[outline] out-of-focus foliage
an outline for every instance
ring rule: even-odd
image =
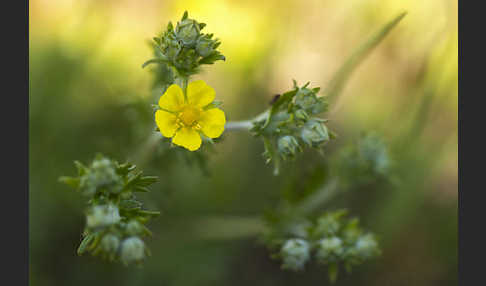
[[[160,212],[143,210],[141,201],[136,200],[135,192],[148,192],[147,187],[157,181],[157,177],[149,176],[143,176],[141,172],[134,172],[136,166],[128,163],[120,164],[99,154],[88,168],[80,162],[74,161],[78,171],[78,177],[60,177],[60,181],[67,184],[76,189],[83,195],[89,198],[86,214],[86,226],[83,239],[76,253],[80,255],[87,251],[94,255],[99,255],[103,258],[113,261],[121,260],[124,264],[139,263],[150,253],[141,238],[152,233],[143,225]]]
[[[346,212],[344,209],[332,212],[328,212],[323,214],[313,221],[305,220],[295,223],[286,225],[286,228],[274,228],[265,235],[265,239],[270,248],[279,251],[272,257],[281,259],[283,263],[282,268],[297,271],[302,271],[306,263],[310,263],[311,257],[319,263],[328,266],[329,278],[332,283],[336,281],[340,265],[344,266],[348,273],[349,273],[354,265],[358,265],[380,254],[377,242],[373,234],[369,233],[364,233],[358,224],[358,219],[345,219]]]
[[[379,239],[381,256],[353,269],[353,275],[340,275],[335,285],[457,285],[457,2],[440,0],[426,1],[313,1],[56,1],[30,0],[30,91],[29,118],[30,279],[32,285],[319,285],[326,284],[327,275],[319,263],[308,263],[304,272],[281,271],[281,260],[270,259],[266,247],[255,243],[254,232],[260,228],[258,216],[264,211],[284,205],[279,199],[283,194],[289,204],[296,204],[314,194],[334,171],[327,168],[338,155],[333,151],[360,141],[360,132],[367,130],[377,131],[387,143],[393,177],[391,184],[368,180],[337,196],[331,205],[318,205],[316,213],[348,208],[352,217],[359,216],[362,229],[371,229]],[[274,95],[288,88],[289,78],[326,88],[332,76],[354,48],[399,10],[408,10],[408,15],[355,71],[338,99],[326,114],[328,127],[340,136],[327,144],[324,158],[306,150],[292,162],[281,167],[279,178],[272,176],[272,170],[263,164],[260,154],[265,151],[260,141],[243,134],[226,134],[207,160],[188,159],[206,164],[210,176],[205,176],[198,166],[184,163],[185,154],[162,144],[146,153],[149,159],[144,166],[131,158],[133,150],[144,150],[145,137],[154,131],[152,108],[146,102],[156,102],[162,91],[152,89],[154,76],[139,66],[154,55],[147,43],[172,19],[178,19],[185,10],[191,11],[191,16],[206,23],[208,29],[221,39],[220,52],[226,56],[226,64],[217,63],[197,77],[210,82],[223,101],[229,120],[246,119],[267,109]],[[152,252],[142,269],[101,262],[89,255],[78,257],[75,252],[86,221],[83,212],[86,206],[80,196],[57,182],[58,175],[72,172],[72,161],[89,162],[97,151],[123,162],[126,158],[161,180],[152,187],[152,192],[136,196],[149,209],[160,209],[165,214],[149,225],[154,235],[147,243]],[[162,66],[153,64],[146,68],[155,69]]]

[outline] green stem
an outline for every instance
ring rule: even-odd
[[[183,230],[179,231],[189,230],[191,236],[199,239],[216,240],[238,239],[257,236],[267,229],[265,223],[260,217],[256,216],[243,217],[237,216],[210,216],[206,217],[201,217],[191,221],[184,219],[184,223],[175,223],[175,225],[184,225]],[[308,197],[296,206],[289,210],[290,216],[305,216],[321,208],[331,201],[339,192],[339,185],[337,179],[332,179],[313,194]]]
[[[339,185],[337,179],[332,179],[318,190],[311,195],[306,198],[297,206],[290,212],[294,215],[303,216],[310,214],[318,209],[318,208],[322,207],[332,199],[339,193]]]
[[[187,77],[182,77],[182,87],[184,95],[185,100],[186,102],[188,101],[187,94],[187,88],[189,79],[188,75]]]
[[[247,131],[252,128],[253,124],[251,120],[247,120],[243,121],[230,121],[225,124],[225,131]]]
[[[269,112],[269,110],[268,109],[253,118],[249,120],[235,121],[230,121],[226,123],[225,128],[226,131],[249,131],[253,126],[253,122],[259,121],[264,119],[268,116]]]

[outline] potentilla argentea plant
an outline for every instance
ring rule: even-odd
[[[182,152],[187,160],[193,159],[203,163],[208,160],[204,146],[216,146],[224,132],[243,131],[263,143],[265,163],[273,162],[275,175],[279,175],[283,164],[291,161],[307,149],[313,149],[322,154],[323,147],[338,136],[329,128],[327,118],[322,117],[329,109],[356,67],[406,14],[402,12],[361,45],[342,66],[324,90],[311,86],[309,82],[301,86],[294,79],[292,88],[275,96],[270,106],[257,116],[243,121],[227,122],[225,113],[221,108],[222,102],[217,100],[217,91],[207,83],[201,80],[191,81],[191,77],[200,72],[202,67],[226,60],[218,49],[221,42],[211,34],[202,33],[206,25],[193,19],[186,12],[175,26],[171,23],[152,42],[154,57],[141,66],[152,66],[154,73],[154,88],[159,94],[157,102],[148,103],[154,107],[153,121],[155,130],[147,139],[147,144],[140,148],[138,162],[146,163],[148,157],[146,153],[158,146],[166,146],[165,152]],[[293,202],[284,198],[277,208],[265,214],[261,220],[263,232],[257,234],[270,251],[272,256],[280,261],[282,269],[292,271],[305,271],[306,265],[315,262],[326,267],[331,281],[336,281],[339,268],[343,266],[347,270],[379,255],[380,251],[375,234],[362,229],[357,218],[347,218],[347,210],[323,209],[335,196],[362,187],[389,181],[391,161],[384,139],[375,134],[368,134],[359,139],[357,143],[345,147],[329,160],[329,175],[317,174],[317,178],[323,178],[319,184],[313,184],[304,197],[298,194]],[[123,164],[99,154],[88,166],[75,161],[78,172],[77,177],[60,177],[61,181],[73,187],[86,197],[88,202],[85,213],[86,223],[82,241],[78,248],[78,254],[90,253],[112,261],[119,261],[125,264],[140,263],[150,254],[144,238],[152,234],[145,225],[151,218],[158,216],[160,212],[144,210],[134,194],[148,191],[147,187],[158,179],[135,171],[136,166],[129,163]]]

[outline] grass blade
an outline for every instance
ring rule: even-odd
[[[402,12],[392,20],[385,25],[358,47],[338,70],[329,82],[327,87],[324,91],[324,94],[328,96],[330,100],[335,100],[341,93],[343,88],[349,79],[352,73],[367,56],[385,37],[402,19],[408,12]]]

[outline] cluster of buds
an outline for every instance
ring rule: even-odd
[[[187,77],[198,72],[199,65],[208,64],[212,64],[218,60],[225,60],[225,58],[217,49],[221,42],[217,39],[213,39],[213,34],[205,34],[200,31],[207,25],[204,23],[200,23],[193,19],[189,19],[187,10],[174,29],[173,23],[169,22],[167,28],[160,37],[153,38],[155,44],[156,54],[157,58],[147,61],[144,65],[151,63],[160,63],[165,64],[175,69],[180,77]]]
[[[273,160],[275,165],[275,173],[278,174],[279,164],[280,157],[285,160],[295,158],[296,154],[303,151],[304,147],[309,147],[319,149],[332,138],[333,134],[328,129],[326,125],[327,120],[317,117],[321,113],[327,111],[328,103],[326,97],[316,95],[321,88],[308,88],[309,82],[300,88],[294,80],[294,89],[274,98],[271,108],[264,118],[253,121],[253,126],[251,130],[255,137],[262,136],[265,144],[265,149],[264,156],[268,162]]]
[[[135,166],[128,163],[121,164],[98,154],[90,166],[86,166],[79,162],[75,162],[78,172],[78,177],[61,177],[59,180],[77,189],[80,193],[89,198],[86,214],[86,225],[83,235],[83,239],[77,251],[79,255],[89,251],[92,255],[98,255],[111,261],[120,261],[127,265],[131,263],[141,263],[149,251],[141,237],[152,235],[145,225],[152,217],[158,216],[159,212],[142,210],[142,203],[137,200],[134,194],[136,192],[148,192],[147,187],[155,182],[158,178],[150,176],[143,176],[141,172],[134,172]]]
[[[297,231],[278,232],[284,237],[274,237],[275,241],[278,241],[278,253],[273,256],[282,259],[282,268],[297,271],[304,269],[304,267],[314,256],[318,263],[328,266],[330,280],[333,281],[337,278],[337,272],[340,265],[344,265],[346,270],[350,271],[352,266],[360,264],[379,255],[380,253],[377,242],[373,234],[364,232],[360,227],[356,218],[352,219],[345,218],[347,213],[344,209],[338,211],[328,212],[320,216],[313,222],[303,221],[305,232]],[[290,229],[299,229],[294,226]]]
[[[387,178],[390,172],[391,162],[387,146],[382,138],[376,134],[370,133],[372,134],[364,134],[359,138],[357,142],[346,147],[341,150],[336,157],[336,163],[339,174],[343,179],[342,182],[348,182],[348,184],[359,185],[363,185],[383,178]]]

